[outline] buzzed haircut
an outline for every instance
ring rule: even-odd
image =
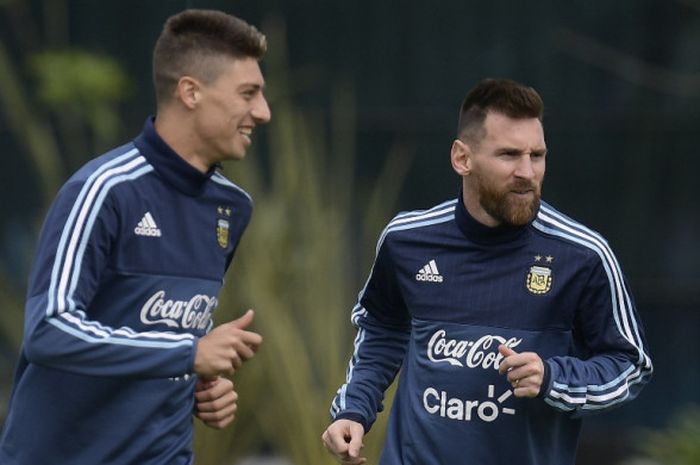
[[[461,106],[457,131],[457,138],[473,144],[478,144],[486,133],[484,122],[489,111],[493,111],[514,119],[538,118],[541,122],[544,111],[544,104],[539,94],[532,88],[508,79],[483,79],[466,96]]]
[[[170,100],[181,77],[191,76],[207,84],[213,82],[219,75],[222,63],[221,57],[240,58],[253,58],[260,61],[267,49],[266,37],[253,26],[239,18],[216,10],[188,9],[170,17],[166,22],[154,48],[153,59],[153,79],[157,101],[159,105]]]

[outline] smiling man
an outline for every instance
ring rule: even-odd
[[[45,220],[30,278],[26,308],[24,339],[16,372],[10,408],[0,441],[0,462],[4,465],[73,464],[192,465],[193,415],[217,430],[233,421],[238,397],[227,377],[254,355],[262,340],[259,334],[247,330],[253,319],[253,312],[212,329],[212,317],[223,278],[251,216],[252,204],[250,196],[217,171],[220,162],[244,159],[255,127],[270,121],[270,110],[263,94],[264,82],[258,63],[266,51],[266,37],[241,19],[216,11],[188,10],[169,18],[156,44],[153,63],[158,116],[147,119],[143,131],[134,140],[87,163],[60,190]]]
[[[609,246],[600,235],[564,215],[540,200],[547,151],[542,124],[543,103],[535,90],[512,81],[488,79],[477,84],[462,104],[456,140],[452,143],[451,160],[454,171],[461,177],[461,196],[429,209],[398,214],[380,236],[374,267],[351,315],[358,332],[346,379],[331,404],[332,423],[322,436],[325,446],[342,464],[355,465],[367,462],[360,452],[364,438],[381,410],[384,392],[402,369],[380,465],[466,464],[573,465],[582,417],[633,400],[651,376],[652,368],[641,325],[619,266]]]

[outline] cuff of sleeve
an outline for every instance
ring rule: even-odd
[[[542,383],[540,388],[540,392],[538,393],[537,398],[544,398],[550,390],[551,376],[551,369],[548,361],[543,361],[544,370]]]
[[[369,431],[370,427],[367,423],[363,416],[358,413],[354,412],[341,412],[334,418],[334,422],[338,420],[343,419],[354,421],[361,424],[363,428],[366,435]]]

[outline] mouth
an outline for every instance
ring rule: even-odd
[[[253,141],[252,140],[253,126],[247,126],[245,127],[239,127],[238,129],[238,133],[243,136],[248,145],[249,144]]]

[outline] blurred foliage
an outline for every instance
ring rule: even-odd
[[[126,75],[115,61],[108,57],[95,55],[79,50],[66,50],[62,51],[37,53],[30,60],[31,66],[39,82],[37,93],[41,100],[49,105],[55,110],[61,110],[63,106],[72,102],[80,102],[90,106],[98,106],[108,103],[116,102],[122,99],[128,82]]]
[[[684,408],[673,417],[670,427],[664,431],[647,432],[639,448],[648,456],[662,465],[700,465],[700,406],[691,405]]]
[[[20,347],[23,329],[23,320],[22,316],[23,302],[21,294],[7,284],[11,281],[0,272],[0,301],[4,310],[0,312],[0,339],[7,341],[14,347]]]
[[[344,380],[344,375],[352,350],[353,329],[350,323],[350,312],[362,281],[355,271],[355,243],[370,251],[394,204],[408,165],[405,154],[400,150],[392,151],[374,187],[365,191],[353,181],[354,145],[353,109],[354,93],[351,86],[337,82],[329,132],[324,130],[324,115],[302,110],[295,105],[288,86],[293,80],[289,73],[284,54],[283,24],[275,22],[263,28],[273,46],[265,60],[273,120],[267,129],[270,172],[266,174],[255,159],[235,165],[235,179],[251,193],[256,204],[253,219],[244,237],[223,291],[217,317],[220,322],[237,317],[251,304],[257,311],[253,328],[264,336],[264,343],[255,359],[233,376],[240,396],[238,416],[231,435],[197,428],[195,447],[198,463],[222,464],[231,453],[235,458],[266,447],[299,465],[327,464],[333,461],[321,443],[320,436],[329,423],[330,401]],[[386,419],[383,415],[365,441],[365,454],[375,463],[383,440]],[[375,207],[363,208],[359,221],[352,214],[354,204],[362,202],[361,197],[381,198],[383,202],[369,202]],[[370,261],[361,264],[369,270]]]
[[[30,58],[30,65],[37,82],[36,94],[41,102],[55,115],[69,152],[77,145],[82,148],[77,155],[90,157],[107,148],[114,143],[115,137],[119,132],[119,116],[115,108],[129,93],[130,85],[128,78],[118,63],[111,58],[75,49],[38,53]],[[88,137],[92,138],[92,145],[81,143],[80,131],[88,130]],[[79,164],[82,160],[73,156],[72,164]]]

